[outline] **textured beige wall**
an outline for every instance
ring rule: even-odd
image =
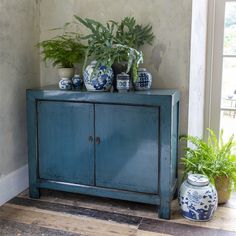
[[[187,116],[188,112],[188,96],[190,53],[191,29],[191,14],[192,0],[115,0],[52,0],[40,0],[40,25],[41,29],[40,40],[46,39],[53,34],[48,29],[64,25],[64,23],[72,20],[74,14],[84,17],[94,18],[99,21],[105,22],[110,19],[118,20],[128,16],[134,16],[140,24],[152,24],[156,39],[152,46],[147,46],[143,49],[145,62],[142,66],[146,67],[152,74],[154,79],[153,84],[153,88],[173,88],[181,90],[180,133],[187,133],[187,128],[188,120]],[[58,83],[57,72],[48,65],[41,63],[41,79],[42,85],[51,84]]]
[[[1,0],[0,3],[0,177],[5,175],[13,171],[27,163],[26,127],[26,122],[25,89],[34,86],[39,85],[39,59],[37,50],[34,46],[38,40],[39,34],[39,24],[38,11],[39,9],[37,1],[33,0]]]

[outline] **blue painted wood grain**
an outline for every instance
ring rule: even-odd
[[[159,195],[154,194],[150,194],[135,192],[131,191],[119,190],[111,188],[106,188],[94,186],[90,186],[71,183],[66,182],[62,182],[47,180],[40,179],[37,185],[40,188],[50,189],[76,193],[85,194],[95,196],[110,198],[124,200],[136,202],[145,203],[156,205],[160,205],[160,199]]]
[[[89,137],[93,137],[94,133],[94,121],[93,104],[85,104],[65,102],[40,101],[38,104],[38,132],[39,178],[91,185],[94,185],[94,142],[89,141]]]
[[[159,160],[157,155],[158,151],[159,135],[159,129],[158,125],[159,121],[159,111],[158,107],[127,106],[123,105],[107,105],[95,104],[95,132],[96,136],[101,137],[101,141],[99,145],[96,145],[96,182],[97,186],[119,189],[156,194],[158,193],[158,165]]]
[[[30,197],[34,198],[38,198],[40,197],[40,193],[37,183],[38,185],[38,177],[37,175],[38,171],[38,167],[37,160],[38,162],[37,143],[37,117],[36,102],[35,98],[31,94],[27,92],[27,121],[27,132],[28,152],[29,172],[29,193]]]
[[[106,197],[150,203],[159,205],[159,217],[169,220],[171,208],[170,204],[177,185],[177,173],[178,161],[177,157],[178,143],[179,92],[175,90],[154,90],[128,93],[124,94],[114,93],[104,93],[77,91],[62,91],[52,86],[27,90],[28,141],[30,190],[30,197],[39,197],[39,188],[45,188],[89,194]],[[66,145],[65,149],[61,148]],[[64,126],[60,126],[63,122]]]

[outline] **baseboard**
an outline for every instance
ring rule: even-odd
[[[29,184],[28,177],[28,165],[26,165],[9,174],[0,178],[0,206],[2,205],[17,195],[23,191],[28,188]]]

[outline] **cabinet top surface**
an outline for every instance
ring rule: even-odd
[[[49,86],[41,87],[38,88],[28,89],[27,92],[28,99],[54,100],[75,101],[87,102],[116,103],[126,104],[127,103],[132,104],[157,105],[162,104],[167,101],[168,102],[175,103],[179,101],[180,94],[178,90],[167,90],[163,89],[157,90],[139,91],[123,93],[115,92],[98,92],[100,91],[93,92],[89,92],[85,90],[60,90],[57,85],[53,85]]]
[[[115,92],[106,92],[96,91],[92,92],[85,90],[63,90],[59,89],[57,85],[50,85],[46,86],[27,89],[27,91],[37,92],[47,92],[54,93],[59,94],[57,93],[66,94],[96,94],[105,95],[103,94],[110,95],[121,95],[121,94],[125,96],[141,95],[157,95],[172,96],[176,94],[179,94],[179,91],[174,89],[154,89],[143,91],[135,91],[123,93]]]

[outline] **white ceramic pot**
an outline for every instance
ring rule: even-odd
[[[73,68],[58,68],[58,72],[60,79],[69,79],[73,78],[75,71],[75,69]]]

